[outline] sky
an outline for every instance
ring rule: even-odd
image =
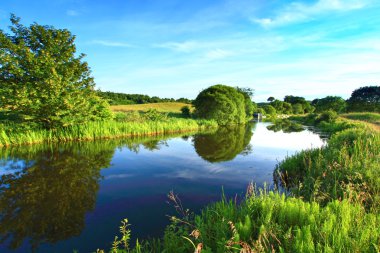
[[[380,0],[193,0],[189,1],[177,0],[33,0],[0,0],[0,29],[6,30],[10,23],[9,18],[11,12],[20,17],[24,25],[35,23],[69,29],[76,37],[77,52],[86,54],[84,60],[88,62],[98,88],[105,91],[144,94],[152,96],[194,99],[200,91],[214,84],[222,84],[255,89],[254,102],[264,102],[270,95],[281,100],[286,95],[302,96],[310,100],[331,95],[349,98],[353,90],[363,86],[380,85]]]

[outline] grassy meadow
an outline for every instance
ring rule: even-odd
[[[363,121],[367,123],[374,129],[378,131],[380,131],[380,113],[371,113],[367,112],[369,113],[351,113],[340,115],[345,118],[356,121]]]

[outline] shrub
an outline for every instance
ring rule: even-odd
[[[327,110],[329,111],[326,111],[320,114],[317,120],[319,122],[325,121],[326,122],[331,123],[335,122],[338,117],[338,116],[337,112],[336,112],[332,110]]]
[[[182,115],[183,117],[188,118],[191,116],[190,110],[189,106],[183,106],[181,109]]]
[[[145,118],[148,120],[155,121],[166,121],[168,118],[168,114],[166,113],[162,113],[155,109],[149,109],[149,110],[145,112],[144,117]]]
[[[223,125],[244,123],[247,118],[245,104],[245,99],[244,95],[235,88],[218,84],[220,85],[215,85],[208,88],[199,93],[193,104],[194,104],[195,108],[196,115],[201,118],[209,119],[213,119],[217,121],[219,125]]]

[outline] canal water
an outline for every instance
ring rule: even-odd
[[[162,236],[163,230],[169,222],[168,215],[175,215],[175,209],[167,203],[167,194],[172,191],[179,196],[184,207],[196,213],[206,204],[219,200],[223,194],[228,198],[243,199],[248,184],[252,182],[260,187],[266,184],[268,188],[273,188],[273,170],[278,162],[300,150],[323,146],[326,140],[309,130],[288,133],[279,129],[272,131],[266,129],[271,123],[254,123],[246,126],[223,128],[207,133],[187,135],[146,137],[88,142],[47,145],[38,145],[0,149],[0,252],[74,252],[95,252],[97,248],[109,249],[122,219],[127,218],[131,224],[133,238],[145,238]]]

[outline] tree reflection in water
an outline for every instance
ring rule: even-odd
[[[96,200],[96,194],[99,188],[100,168],[110,167],[110,162],[114,152],[115,146],[105,142],[97,143],[75,143],[68,145],[50,145],[13,148],[4,150],[1,154],[9,167],[18,168],[16,173],[2,175],[0,181],[0,239],[2,243],[8,242],[10,248],[14,249],[19,247],[25,239],[29,239],[33,251],[37,249],[40,243],[45,242],[52,243],[72,237],[80,234],[85,225],[85,214],[94,208]]]
[[[139,137],[115,140],[61,144],[24,146],[20,147],[0,148],[0,168],[4,173],[0,179],[0,243],[9,244],[10,249],[15,249],[21,246],[26,239],[30,242],[31,252],[36,251],[41,243],[54,243],[79,235],[85,227],[85,214],[94,209],[101,176],[100,169],[109,167],[115,150],[119,148],[125,147],[134,152],[138,153],[141,147],[147,150],[153,151],[158,150],[162,147],[167,145],[166,139],[181,135],[175,134],[173,135],[162,135]]]
[[[245,125],[236,125],[225,127],[220,127],[215,133],[211,134],[199,134],[194,137],[194,146],[197,154],[205,160],[213,163],[227,161],[234,159],[238,154],[247,154],[252,152],[252,148],[249,143],[251,139],[253,133],[252,129],[254,125],[252,124]]]

